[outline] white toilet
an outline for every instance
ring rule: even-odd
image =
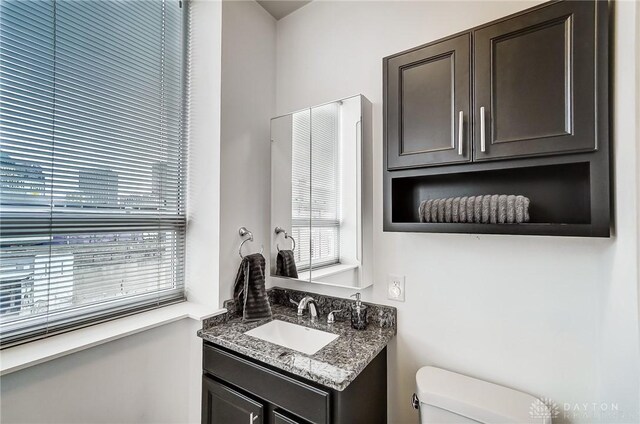
[[[419,405],[421,424],[479,423],[540,424],[552,424],[552,411],[541,401],[531,395],[491,383],[434,367],[427,366],[418,370],[416,376],[417,396],[414,400],[414,405]]]

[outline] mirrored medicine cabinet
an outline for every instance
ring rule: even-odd
[[[372,137],[371,124],[372,104],[363,95],[356,95],[271,119],[271,218],[270,273],[272,277],[360,289],[372,285]]]

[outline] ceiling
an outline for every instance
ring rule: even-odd
[[[311,0],[257,0],[258,3],[266,10],[277,20],[282,18],[311,2]]]

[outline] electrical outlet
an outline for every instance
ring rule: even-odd
[[[388,299],[398,301],[405,302],[405,277],[397,275],[389,274],[387,280],[387,295]]]

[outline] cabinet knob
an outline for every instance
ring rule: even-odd
[[[255,420],[256,421],[259,417],[259,415],[254,415],[254,413],[250,413],[250,419],[249,424],[253,424]]]

